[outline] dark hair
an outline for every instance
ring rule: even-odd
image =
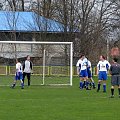
[[[31,55],[27,55],[27,57],[25,58],[27,58]]]
[[[117,62],[118,60],[118,58],[113,58],[114,62]]]
[[[81,53],[80,58],[81,58],[86,55],[82,54]]]
[[[106,59],[104,55],[101,55],[103,59]]]
[[[20,61],[17,57],[16,61],[20,62]]]

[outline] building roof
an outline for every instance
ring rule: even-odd
[[[35,31],[44,32],[44,31],[51,32],[63,32],[64,30],[64,25],[60,23],[55,21],[55,20],[48,19],[42,16],[40,16],[33,12],[24,12],[8,11],[0,11],[0,31],[15,31],[13,30],[20,31]]]

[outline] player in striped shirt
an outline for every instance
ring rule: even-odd
[[[100,60],[97,65],[97,69],[98,79],[98,87],[97,92],[99,92],[101,84],[102,80],[103,82],[103,92],[106,92],[106,84],[107,76],[107,72],[110,68],[111,65],[110,64],[105,58],[102,54],[100,57]]]

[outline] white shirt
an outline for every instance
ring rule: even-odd
[[[109,62],[106,60],[102,61],[99,61],[97,65],[98,71],[106,71],[107,73],[108,69],[110,69],[110,65],[111,66]]]
[[[88,61],[88,67],[91,67],[91,63],[88,59],[87,63]]]
[[[25,61],[25,65],[24,72],[27,73],[31,73],[30,63],[31,62],[27,60]]]
[[[83,60],[79,59],[76,65],[76,66],[80,68],[80,70],[83,70],[87,69],[87,59],[86,58],[84,59]]]
[[[22,65],[19,61],[16,65],[16,72],[22,72]]]
[[[87,63],[88,61],[88,67],[90,71],[91,69],[91,63],[88,59]]]

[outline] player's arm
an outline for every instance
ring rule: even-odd
[[[80,67],[77,66],[77,73],[79,76],[80,71]]]
[[[25,61],[23,64],[23,72],[25,68]]]
[[[77,73],[79,76],[80,70],[81,66],[80,68],[81,64],[80,65],[79,60],[76,65],[77,69]]]
[[[112,66],[110,66],[110,68],[109,73],[112,74]]]
[[[92,62],[88,61],[88,66],[86,67],[91,68],[91,63]]]
[[[108,68],[110,71],[111,65],[108,61]]]
[[[30,65],[31,71],[33,69],[33,65],[31,61],[30,60]]]
[[[99,73],[99,69],[100,65],[98,61],[97,68],[97,76]]]

